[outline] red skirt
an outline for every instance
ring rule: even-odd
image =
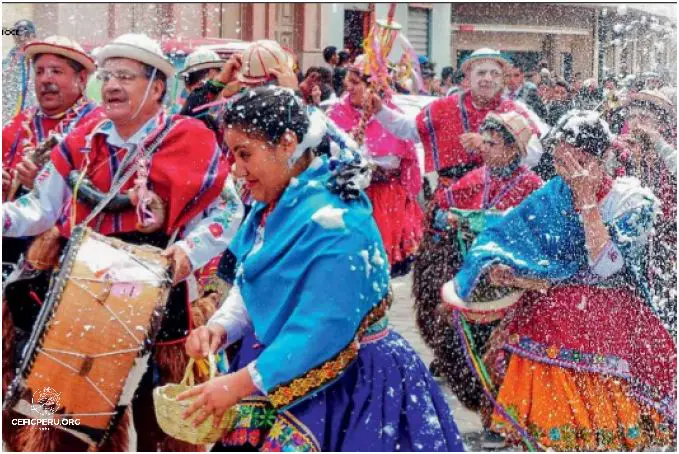
[[[503,345],[507,356],[500,351],[485,358],[499,384],[498,402],[536,437],[540,443],[558,449],[592,448],[591,431],[611,437],[612,446],[633,448],[639,444],[647,444],[659,435],[655,429],[674,425],[676,414],[676,347],[673,340],[656,317],[645,304],[628,290],[582,286],[553,287],[546,295],[527,293],[512,314],[508,315],[494,343]],[[652,418],[653,424],[642,424],[646,433],[639,437],[635,435],[642,413]],[[498,413],[493,416],[494,430],[511,429]],[[632,437],[618,434],[618,427],[631,429]],[[605,411],[598,411],[593,403],[606,406]],[[563,434],[575,433],[569,442]]]
[[[378,226],[391,265],[401,262],[415,254],[423,237],[423,231],[424,215],[417,201],[410,197],[399,181],[394,179],[390,181],[373,183],[365,190],[373,206],[373,215]]]

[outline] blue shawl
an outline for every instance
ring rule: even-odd
[[[332,359],[352,344],[361,323],[368,313],[384,299],[389,289],[389,266],[378,229],[372,217],[372,206],[363,191],[355,200],[344,201],[326,187],[331,176],[326,158],[315,158],[308,169],[290,183],[269,215],[264,228],[264,245],[258,250],[252,251],[265,205],[257,201],[230,246],[238,261],[237,281],[257,337],[265,346],[255,363],[268,395],[274,388],[287,384]]]
[[[561,177],[555,177],[503,216],[489,223],[483,232],[477,237],[465,258],[462,266],[454,278],[457,293],[464,301],[468,299],[481,276],[492,265],[503,264],[511,267],[517,276],[558,281],[573,277],[580,268],[587,264],[587,256],[583,226],[572,204],[571,190]]]

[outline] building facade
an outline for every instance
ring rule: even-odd
[[[449,65],[456,67],[464,56],[480,47],[498,48],[511,54],[520,54],[525,61],[544,62],[555,74],[566,78],[579,72],[585,77],[601,77],[605,70],[616,72],[639,72],[656,68],[676,82],[676,19],[641,12],[636,9],[604,4],[528,3],[397,3],[394,18],[419,54],[428,56],[436,65],[437,72]],[[386,18],[390,3],[83,3],[44,3],[6,4],[2,5],[4,27],[10,27],[17,19],[33,19],[40,37],[58,34],[70,36],[92,49],[125,32],[144,32],[159,40],[174,38],[225,38],[246,40],[275,39],[298,54],[302,69],[323,64],[322,49],[329,44],[341,48],[360,46],[368,25],[366,18],[372,8],[376,18]],[[11,37],[3,36],[3,56],[13,45]],[[398,51],[391,58],[399,58]]]

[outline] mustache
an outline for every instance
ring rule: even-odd
[[[46,94],[59,94],[60,90],[58,86],[54,83],[46,83],[41,86],[40,93],[41,95]]]
[[[118,101],[127,101],[128,99],[126,93],[121,90],[111,90],[103,93],[103,100],[106,101],[113,100],[111,99]]]

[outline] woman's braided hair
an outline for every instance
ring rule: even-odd
[[[292,90],[274,86],[262,86],[243,92],[230,106],[226,111],[223,117],[225,128],[237,127],[246,133],[264,137],[273,144],[277,144],[287,130],[296,134],[297,142],[301,143],[309,128],[310,123],[305,106]]]

